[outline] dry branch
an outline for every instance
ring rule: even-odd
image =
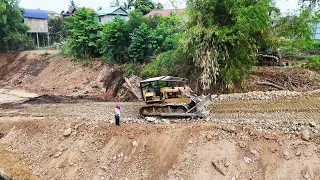
[[[255,84],[260,85],[265,85],[274,87],[281,90],[284,90],[285,88],[280,86],[273,83],[267,82],[258,82]]]

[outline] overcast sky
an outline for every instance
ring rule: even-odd
[[[70,5],[69,0],[20,0],[20,5],[22,8],[35,9],[39,8],[45,10],[51,10],[55,11],[59,13],[63,10],[67,10],[69,3]],[[76,5],[80,7],[89,7],[95,9],[96,9],[101,6],[102,8],[109,7],[111,2],[114,0],[74,0]],[[291,11],[297,8],[298,8],[298,0],[276,0],[277,6],[280,7],[281,11]],[[166,8],[172,8],[168,0],[152,0],[155,2],[161,2],[165,7]],[[180,3],[179,7],[184,7],[183,3]],[[182,2],[185,0],[179,0],[178,1]]]

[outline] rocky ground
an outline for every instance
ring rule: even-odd
[[[144,102],[127,102],[140,97],[137,89],[138,77],[128,79],[123,77],[121,68],[95,61],[86,67],[70,59],[55,56],[56,51],[27,51],[19,53],[0,54],[0,179],[6,175],[14,179],[177,179],[226,179],[230,180],[255,179],[276,179],[282,180],[293,179],[320,180],[320,74],[307,70],[266,68],[270,70],[255,73],[249,85],[254,92],[212,96],[213,101],[204,112],[205,118],[200,119],[196,118],[168,119],[150,117],[146,118],[140,117],[138,113]],[[121,103],[121,127],[114,126],[114,108],[116,103]],[[284,91],[271,91],[279,89]]]
[[[49,104],[21,103],[2,106],[0,113],[0,132],[2,136],[0,143],[4,151],[0,151],[1,155],[9,154],[16,159],[0,159],[0,168],[8,175],[17,179],[85,179],[258,179],[320,179],[320,93],[316,91],[301,93],[276,92],[223,95],[215,97],[212,105],[208,106],[203,119],[178,119],[140,118],[137,113],[143,103],[125,102],[121,104],[122,120],[122,127],[115,127],[113,123],[113,109],[116,102],[85,102]],[[9,166],[17,161],[27,164],[23,167]]]

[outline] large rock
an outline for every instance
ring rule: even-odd
[[[71,135],[72,131],[72,130],[73,129],[69,128],[67,129],[63,132],[63,136],[67,137]]]
[[[132,144],[132,145],[134,148],[138,147],[138,145],[137,141],[133,141]]]
[[[146,117],[145,120],[149,122],[155,122],[156,120],[156,118],[152,117]]]
[[[304,130],[301,132],[301,136],[302,140],[308,141],[310,138],[310,134],[308,130]]]
[[[314,122],[310,122],[309,125],[311,127],[316,127],[318,125]]]

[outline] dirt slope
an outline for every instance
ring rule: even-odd
[[[103,87],[104,79],[112,72],[115,67],[111,65],[102,64],[100,61],[93,62],[89,67],[83,67],[80,62],[75,62],[68,58],[54,57],[55,51],[26,51],[19,53],[14,53],[0,54],[0,86],[10,89],[16,88],[20,88],[41,94],[45,93],[64,94],[69,94],[67,95],[76,94],[91,93],[104,91],[105,87]]]
[[[51,56],[56,52],[34,51],[18,53],[0,54],[0,105],[0,128],[0,171],[15,179],[211,179],[276,179],[282,180],[293,179],[320,180],[320,91],[314,91],[305,93],[288,91],[262,92],[253,92],[242,94],[221,95],[216,97],[213,104],[206,110],[204,119],[145,119],[138,116],[139,108],[145,104],[139,102],[121,102],[121,128],[113,125],[115,102],[95,102],[90,99],[84,101],[58,95],[76,95],[100,93],[108,89],[106,97],[111,98],[121,92],[125,95],[123,81],[117,78],[122,74],[113,66],[95,62],[88,67],[84,67],[68,59]],[[44,98],[20,103],[33,94],[10,89],[23,89],[40,94],[57,94],[57,96],[40,96]],[[262,81],[266,81],[279,76],[273,74]],[[308,90],[304,83],[301,91]],[[319,84],[311,84],[316,90]],[[292,82],[299,87],[295,78]],[[48,98],[54,98],[49,103]],[[292,83],[285,86],[291,87]],[[7,104],[13,101],[17,103]]]
[[[126,124],[120,127],[116,127],[105,122],[96,122],[62,121],[17,117],[13,118],[1,118],[0,131],[8,133],[0,142],[5,144],[29,164],[30,171],[42,179],[166,179],[285,179],[320,179],[320,135],[312,135],[310,141],[303,141],[297,134],[285,134],[280,132],[268,130],[264,131],[253,129],[249,126],[223,126],[223,128],[232,128],[237,134],[232,134],[221,129],[222,127],[211,123],[201,124],[194,123],[188,124],[160,125],[142,125]],[[12,177],[20,178],[15,172],[6,171]],[[222,173],[215,169],[212,163],[216,165]],[[63,132],[71,128],[71,133]],[[3,166],[5,170],[8,166]]]
[[[312,93],[289,98],[280,98],[265,100],[230,100],[233,95],[228,98],[223,97],[229,101],[219,101],[210,106],[211,110],[206,119],[161,119],[151,122],[137,116],[138,109],[143,104],[130,102],[122,103],[122,127],[117,127],[112,124],[114,102],[94,102],[59,104],[27,104],[4,107],[0,114],[0,132],[3,136],[0,140],[1,147],[7,147],[5,153],[9,152],[12,156],[19,157],[21,162],[25,162],[29,167],[25,173],[35,175],[40,179],[167,179],[284,179],[320,179],[320,110],[320,93]],[[13,166],[8,162],[4,162],[0,167],[10,176],[19,179],[19,171],[7,169]]]

